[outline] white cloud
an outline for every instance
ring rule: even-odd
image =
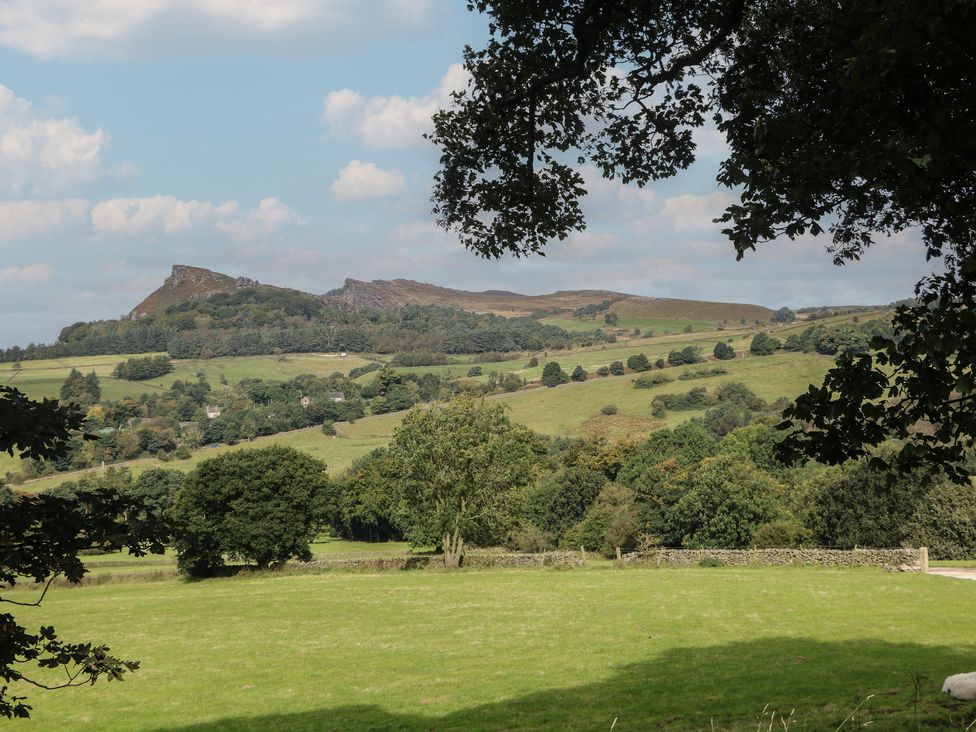
[[[32,285],[41,283],[50,278],[53,274],[53,270],[48,264],[33,264],[23,267],[8,267],[0,270],[0,283],[22,283]]]
[[[463,88],[467,82],[468,75],[461,65],[455,64],[450,67],[435,91],[425,96],[417,97],[383,96],[365,97],[349,88],[329,93],[323,104],[323,119],[333,130],[359,137],[370,146],[382,148],[397,148],[424,145],[423,134],[432,130],[431,117],[440,109],[449,105],[451,92]]]
[[[71,199],[47,201],[39,200],[22,200],[0,201],[0,240],[10,240],[33,236],[42,236],[62,230],[73,224],[81,224],[88,210],[88,202],[80,197]]]
[[[0,187],[14,193],[60,190],[79,184],[96,180],[104,174],[100,156],[108,142],[108,135],[101,129],[87,131],[75,118],[46,116],[37,111],[30,102],[17,96],[6,86],[0,85]]]
[[[242,212],[237,201],[228,201],[218,204],[193,200],[185,201],[166,194],[142,198],[115,198],[98,203],[92,209],[91,220],[94,230],[99,233],[126,235],[157,233],[172,235],[186,233],[203,228],[211,227],[238,240],[267,236],[285,227],[302,223],[301,219],[277,198],[264,198],[253,212]]]
[[[432,0],[246,0],[89,0],[80,3],[61,0],[6,0],[0,4],[0,44],[45,59],[76,56],[146,56],[173,53],[252,52],[266,50],[293,53],[312,53],[364,47],[370,43],[433,29],[441,7]]]
[[[720,191],[704,195],[684,194],[670,197],[664,200],[661,214],[671,225],[674,231],[682,232],[695,231],[719,231],[722,225],[712,222],[721,215],[725,208],[735,200],[730,194]]]
[[[553,244],[553,249],[565,255],[571,259],[591,259],[612,250],[617,243],[615,235],[607,232],[595,233],[584,231],[572,235],[564,244]]]
[[[360,200],[383,197],[394,195],[404,190],[405,186],[405,178],[403,174],[394,170],[385,170],[372,163],[365,163],[358,160],[352,160],[345,167],[341,169],[337,178],[331,185],[331,189],[338,200]]]

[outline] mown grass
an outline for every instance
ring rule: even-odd
[[[685,328],[690,325],[696,331],[714,330],[715,322],[701,319],[670,318],[643,317],[638,315],[618,317],[616,326],[606,326],[601,313],[595,320],[580,320],[562,317],[551,317],[540,320],[541,322],[559,327],[569,332],[587,332],[599,329],[629,329],[640,328],[643,333],[649,332],[658,335],[683,333]]]
[[[911,672],[923,675],[919,721],[925,729],[963,729],[976,715],[974,703],[953,702],[938,692],[945,675],[971,670],[976,638],[971,629],[976,583],[868,569],[756,568],[689,569],[428,571],[372,573],[264,574],[190,583],[174,579],[54,589],[40,609],[17,608],[17,619],[29,625],[53,623],[65,637],[107,641],[117,653],[142,661],[142,668],[124,682],[50,693],[27,688],[36,707],[30,728],[40,730],[607,730],[754,730],[763,711],[794,716],[793,730],[833,730],[865,699],[858,722],[874,721],[873,730],[915,729]]]

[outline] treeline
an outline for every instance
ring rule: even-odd
[[[524,432],[511,438],[526,441],[519,460],[532,455],[520,481],[513,480],[509,498],[493,505],[492,522],[478,526],[478,546],[504,545],[519,552],[585,548],[612,557],[616,550],[658,546],[692,548],[867,547],[928,546],[935,558],[962,558],[976,555],[976,487],[953,484],[940,474],[916,473],[894,478],[867,459],[839,467],[783,465],[776,457],[776,446],[784,434],[771,425],[776,418],[757,400],[744,392],[735,406],[750,414],[746,424],[728,421],[728,405],[713,408],[703,418],[675,428],[655,431],[647,440],[635,444],[600,440],[550,439]],[[331,486],[332,497],[325,509],[334,533],[348,538],[373,541],[409,538],[417,516],[406,512],[398,483],[411,456],[394,446],[378,450],[359,460]]]
[[[892,337],[891,323],[886,320],[877,319],[862,323],[854,322],[850,324],[827,326],[819,324],[808,327],[802,333],[789,335],[782,344],[782,350],[796,352],[814,352],[826,355],[867,353],[870,349],[870,341],[874,336]]]
[[[169,356],[165,355],[141,357],[130,358],[118,364],[111,374],[117,378],[130,381],[138,381],[150,379],[165,375],[173,371],[173,367]]]
[[[219,294],[206,299],[185,301],[168,307],[164,312],[136,320],[126,319],[76,323],[63,329],[55,344],[16,346],[0,351],[0,360],[9,362],[33,359],[166,351],[174,358],[199,358],[245,356],[290,352],[348,352],[469,354],[554,349],[613,338],[598,331],[587,334],[573,334],[529,318],[507,318],[434,306],[409,305],[397,310],[355,310],[333,301],[299,293],[269,289],[245,289],[233,294]]]

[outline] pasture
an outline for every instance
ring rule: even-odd
[[[726,375],[688,381],[677,379],[684,371],[702,367],[694,364],[665,370],[675,381],[647,389],[634,389],[634,375],[595,377],[585,382],[571,382],[552,389],[537,387],[491,397],[507,405],[512,419],[542,434],[553,436],[609,435],[614,437],[639,438],[660,427],[673,426],[700,415],[705,411],[670,411],[661,419],[651,419],[650,404],[656,395],[669,392],[684,392],[698,385],[712,390],[723,382],[738,381],[745,383],[762,398],[772,401],[782,396],[793,397],[805,390],[810,383],[819,383],[833,360],[816,354],[780,353],[769,357],[746,357],[721,363],[730,372]],[[402,412],[362,418],[353,423],[338,423],[336,438],[324,436],[318,427],[277,434],[231,445],[198,448],[187,461],[172,459],[164,463],[157,458],[143,458],[123,463],[137,475],[151,466],[190,470],[201,460],[233,450],[277,444],[295,447],[325,461],[333,475],[340,473],[356,459],[387,443],[401,420]],[[605,349],[577,353],[577,360],[559,360],[567,371],[581,361],[591,372],[598,366],[620,357],[624,349]],[[39,491],[78,477],[79,472],[49,476],[22,484],[22,490]],[[4,455],[0,457],[0,472],[15,469],[17,461]],[[619,407],[616,416],[601,415],[600,410],[609,403]]]
[[[836,730],[856,707],[855,727],[870,721],[874,730],[915,729],[912,673],[922,676],[918,721],[922,728],[963,729],[976,715],[974,703],[953,702],[938,692],[944,675],[971,670],[976,644],[970,617],[976,598],[976,582],[868,569],[761,568],[617,569],[606,566],[564,571],[538,569],[255,574],[196,582],[168,578],[53,589],[41,608],[17,608],[17,617],[28,625],[51,622],[68,638],[91,638],[143,663],[126,681],[49,693],[28,689],[36,707],[30,727],[37,730],[477,730],[590,729],[744,730],[767,729],[771,713],[793,717],[792,730]],[[27,601],[33,594],[20,590],[10,597]]]

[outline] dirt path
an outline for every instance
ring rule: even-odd
[[[955,578],[972,580],[976,580],[976,568],[955,568],[948,567],[944,568],[930,568],[928,573]]]

